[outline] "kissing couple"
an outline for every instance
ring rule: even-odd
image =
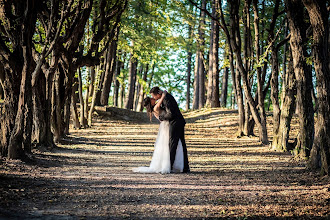
[[[165,90],[163,91],[158,87],[154,87],[149,91],[152,97],[146,97],[144,100],[144,105],[151,120],[152,116],[155,116],[160,122],[157,138],[154,146],[154,150],[151,162],[149,167],[142,167],[134,168],[132,172],[149,173],[162,173],[181,172],[186,173],[190,172],[187,151],[184,134],[184,127],[186,123],[180,111],[177,103],[173,96]]]

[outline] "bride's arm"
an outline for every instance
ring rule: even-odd
[[[167,93],[167,92],[165,89],[162,94],[162,96],[157,103],[154,108],[157,109],[160,107]]]

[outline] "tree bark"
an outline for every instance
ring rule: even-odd
[[[257,65],[257,86],[258,100],[258,104],[260,116],[260,121],[261,125],[265,130],[267,133],[266,124],[267,124],[266,119],[266,114],[265,110],[264,99],[265,99],[263,91],[264,83],[264,79],[262,76],[261,61],[262,63],[264,62],[260,60],[261,53],[260,52],[259,25],[258,4],[258,0],[253,0],[254,18],[255,38],[255,44]],[[266,66],[264,66],[265,70]]]
[[[137,69],[137,61],[135,57],[133,57],[133,54],[131,54],[130,61],[129,77],[128,82],[128,91],[126,99],[125,108],[128,109],[133,109],[134,100],[135,88],[136,79]]]
[[[315,169],[321,164],[321,175],[330,175],[330,141],[329,137],[330,131],[330,117],[329,113],[330,105],[330,87],[329,48],[329,11],[328,13],[326,2],[321,0],[302,0],[308,12],[313,30],[313,40],[314,64],[317,81],[317,89],[318,107],[316,127],[315,137],[314,140],[309,161],[309,166]]]
[[[238,64],[236,61],[236,72],[235,76],[236,86],[236,99],[238,110],[239,120],[239,124],[237,134],[238,137],[240,137],[244,135],[244,127],[245,117],[244,104],[242,88],[241,83],[241,74],[238,68]]]
[[[31,151],[32,118],[32,87],[31,83],[33,68],[32,47],[32,39],[34,32],[36,21],[36,1],[27,1],[24,10],[20,11],[22,16],[21,21],[22,19],[21,28],[19,32],[20,36],[18,36],[21,49],[23,65],[22,66],[21,72],[15,72],[21,75],[20,88],[19,93],[14,94],[19,96],[18,99],[17,112],[15,118],[15,122],[12,130],[10,136],[8,147],[8,157],[12,159],[21,159],[25,158],[25,153],[30,153]],[[16,8],[12,10],[17,10]],[[23,8],[17,7],[21,9]]]
[[[190,108],[190,101],[191,97],[190,95],[191,79],[192,61],[192,47],[193,29],[192,25],[189,24],[188,31],[188,37],[189,35],[187,46],[187,77],[186,82],[187,86],[186,93],[186,110],[189,110]]]
[[[101,101],[100,99],[101,105],[108,105],[109,97],[111,86],[111,84],[113,80],[113,76],[116,69],[116,64],[117,56],[116,58],[117,52],[117,40],[113,40],[108,50],[107,62],[105,68],[105,75],[103,84],[103,88],[101,94]]]
[[[73,121],[73,125],[75,129],[80,129],[81,124],[80,126],[78,111],[77,108],[77,100],[78,86],[79,82],[77,82],[77,78],[74,78],[74,82],[72,92],[72,97],[71,95],[72,101],[72,113]]]
[[[212,18],[211,25],[210,45],[209,60],[208,82],[207,95],[206,107],[207,106],[212,107],[212,108],[216,107],[220,107],[219,92],[219,67],[218,69],[219,61],[218,51],[219,49],[219,26]],[[217,7],[219,3],[218,0],[214,0],[212,4],[212,14],[214,18],[218,18],[218,7]]]
[[[78,70],[78,79],[79,85],[78,89],[80,105],[80,123],[84,129],[85,128],[87,127],[87,122],[84,109],[84,102],[82,90],[82,77],[80,67]]]
[[[312,99],[311,95],[312,89],[312,73],[308,69],[305,59],[307,56],[305,45],[307,43],[306,32],[306,25],[304,22],[304,10],[302,2],[298,0],[286,0],[286,5],[290,31],[291,32],[290,43],[292,51],[293,61],[295,76],[297,83],[297,103],[299,110],[300,115],[299,120],[300,133],[298,135],[297,140],[297,144],[294,152],[297,156],[301,158],[305,158],[309,157],[310,151],[312,147],[314,138],[314,113]]]
[[[199,78],[198,69],[199,63],[199,59],[200,53],[197,51],[196,53],[194,69],[194,80],[193,84],[194,88],[193,107],[193,111],[194,110],[198,109],[199,103],[199,85],[200,87]]]
[[[205,19],[206,15],[204,11],[202,11],[201,16],[200,30],[199,39],[200,43],[199,58],[198,70],[199,76],[199,103],[198,108],[200,109],[204,107],[205,103],[205,78],[206,80],[204,61],[205,63],[204,57],[205,37],[205,33],[204,29],[205,23]],[[205,9],[206,9],[206,0],[202,0],[202,8]]]
[[[138,110],[138,105],[140,92],[141,86],[140,81],[142,77],[143,71],[144,64],[143,66],[142,62],[139,68],[139,70],[136,77],[137,77],[135,85],[135,90],[133,106],[134,111],[138,111],[137,108]]]
[[[120,76],[120,72],[122,67],[122,63],[123,64],[117,56],[116,63],[116,69],[114,79],[114,89],[113,98],[114,106],[117,107],[119,106],[118,99],[119,101],[119,88],[120,84],[118,78]]]
[[[225,67],[222,78],[221,96],[220,101],[221,99],[221,107],[222,107],[226,108],[227,104],[228,88],[228,76],[229,68],[227,67]]]
[[[241,43],[239,33],[239,25],[238,21],[239,17],[238,10],[239,5],[237,1],[233,1],[230,5],[231,16],[230,17],[230,24],[233,33],[230,36],[230,41],[232,45],[232,47],[236,57],[236,61],[238,65],[239,71],[242,77],[243,81],[243,85],[245,96],[248,100],[252,115],[258,127],[259,134],[259,138],[262,143],[266,145],[269,143],[268,138],[267,130],[266,126],[265,121],[262,121],[255,102],[252,96],[251,92],[251,88],[249,85],[248,73],[244,67],[241,55]]]
[[[143,76],[142,81],[143,79],[143,85],[142,83],[140,88],[139,95],[139,96],[137,108],[137,111],[142,112],[143,110],[143,102],[145,95],[145,91],[147,84],[147,79],[149,67],[149,64],[147,64],[145,69],[143,73]]]
[[[295,100],[296,92],[297,94],[295,76],[293,68],[293,63],[292,59],[290,59],[288,67],[287,75],[285,76],[286,80],[282,86],[285,88],[283,96],[282,104],[280,110],[280,115],[276,117],[278,121],[277,125],[274,128],[273,140],[272,145],[272,150],[283,152],[290,150],[293,150],[289,146],[288,142],[289,138],[289,133],[290,129],[291,121],[295,108],[296,101]],[[272,96],[274,95],[272,91]]]
[[[198,31],[198,39],[196,55],[195,62],[194,86],[194,94],[193,105],[193,109],[200,109],[204,106],[205,100],[205,75],[204,58],[205,34],[204,30],[205,22],[205,18],[206,0],[202,0],[201,5],[202,10],[200,10],[199,26]]]

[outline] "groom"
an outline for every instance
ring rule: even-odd
[[[169,132],[170,136],[169,146],[170,148],[170,155],[171,169],[172,171],[174,161],[175,161],[176,152],[179,140],[181,140],[183,149],[184,159],[184,165],[183,172],[186,173],[190,172],[186,146],[184,134],[184,127],[186,123],[179,109],[177,102],[171,94],[167,93],[165,97],[161,107],[166,110],[159,115],[159,120],[163,121],[164,120],[168,120],[170,124]],[[153,98],[157,100],[161,98],[163,91],[158,87],[153,87],[150,91]]]

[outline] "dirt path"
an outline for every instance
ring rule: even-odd
[[[257,138],[238,138],[234,136],[237,116],[234,112],[219,109],[188,113],[186,117],[189,122],[186,127],[186,134],[191,170],[190,174],[138,174],[130,172],[133,167],[149,165],[158,128],[156,124],[143,124],[104,120],[99,119],[93,128],[73,132],[65,145],[51,152],[35,152],[35,165],[16,161],[1,160],[0,171],[0,219],[71,219],[168,218],[186,219],[193,218],[215,218],[252,219],[269,217],[278,218],[315,219],[330,218],[330,185],[328,180],[306,170],[304,164],[295,162],[289,154],[270,152],[267,147],[260,145]]]

